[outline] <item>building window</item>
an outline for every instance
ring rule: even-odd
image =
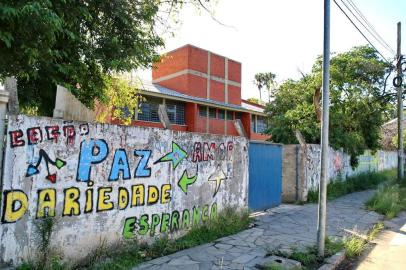
[[[137,115],[137,119],[142,121],[155,122],[159,122],[159,117],[158,112],[159,104],[162,104],[162,99],[150,97],[147,97],[145,102],[141,103],[140,106],[140,111]]]
[[[217,112],[216,108],[209,108],[209,118],[216,118],[217,117],[217,113],[215,112]]]
[[[256,124],[257,131],[255,132],[260,133],[265,133],[267,128],[266,118],[262,116],[257,116],[257,126]]]
[[[220,109],[218,111],[218,118],[221,119],[225,119],[225,111]]]
[[[177,102],[172,100],[166,100],[166,106],[167,114],[169,119],[172,124],[185,125],[185,104],[181,102]]]
[[[202,117],[207,117],[207,108],[208,107],[204,106],[199,105],[199,115]]]
[[[236,119],[240,119],[241,121],[242,117],[242,113],[241,112],[237,112],[235,113],[236,115]]]
[[[265,133],[267,128],[266,119],[265,117],[256,115],[252,115],[251,128],[253,132],[258,133]]]
[[[231,111],[227,111],[227,120],[234,120],[234,113]]]

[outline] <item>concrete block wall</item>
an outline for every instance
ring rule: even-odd
[[[283,148],[282,173],[282,202],[293,202],[298,200],[298,195],[297,190],[298,184],[300,177],[300,167],[301,155],[297,152],[300,151],[300,145],[284,145]]]
[[[82,121],[93,122],[96,116],[95,112],[89,109],[84,105],[67,89],[63,87],[58,85],[57,87],[57,91],[54,111],[53,113],[53,117],[63,119],[69,120]]]
[[[8,129],[4,171],[4,182],[2,188],[0,261],[17,263],[36,256],[38,241],[37,224],[49,216],[56,222],[51,237],[51,249],[60,252],[66,260],[75,260],[83,258],[103,243],[108,244],[130,238],[135,238],[148,241],[160,234],[171,234],[176,237],[179,231],[185,230],[194,224],[213,218],[226,206],[232,206],[238,209],[247,207],[248,179],[248,141],[242,137],[222,136],[149,128],[66,121],[51,118],[20,116],[10,116]]]
[[[307,201],[307,194],[310,190],[314,190],[318,189],[320,176],[320,158],[321,150],[319,145],[312,144],[308,144],[304,146],[296,145],[284,145],[283,170],[282,199],[284,202]],[[397,153],[394,151],[384,151],[380,150],[374,153],[368,150],[363,155],[359,156],[359,165],[353,169],[350,164],[350,156],[343,151],[330,148],[329,153],[329,166],[328,175],[329,181],[336,179],[340,179],[344,180],[348,177],[354,175],[364,172],[377,171],[394,168],[397,166]]]

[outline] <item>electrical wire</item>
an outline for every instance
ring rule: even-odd
[[[383,55],[372,43],[366,36],[359,28],[350,17],[339,4],[338,4],[336,0],[334,0],[334,2],[339,8],[342,12],[352,24],[358,31],[366,40],[376,51],[387,63],[391,64],[391,62],[386,59]]]
[[[372,27],[371,30],[361,21],[362,18],[360,19],[343,0],[341,0],[341,1],[350,12],[353,16],[353,17],[357,19],[357,20],[371,35],[377,41],[385,48],[389,51],[394,54],[394,52],[391,48],[386,46],[385,43],[380,40],[373,32]],[[368,26],[368,22],[365,21],[367,20],[362,20],[367,24]],[[354,11],[359,14],[356,10]],[[347,3],[349,3],[348,0],[347,1]]]
[[[384,43],[386,48],[394,55],[396,54],[395,50],[388,44],[376,30],[373,25],[369,22],[361,11],[357,6],[352,0],[346,0],[353,8],[355,11],[362,19],[371,29],[382,43],[380,44]]]

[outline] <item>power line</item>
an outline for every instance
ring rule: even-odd
[[[348,19],[352,24],[358,31],[367,41],[376,51],[387,63],[391,64],[382,54],[372,43],[358,27],[348,15],[343,9],[337,2],[338,1],[334,0],[334,2],[339,8],[342,12]]]
[[[395,55],[396,53],[394,49],[387,43],[386,42],[382,37],[375,29],[373,25],[368,21],[361,11],[352,0],[347,0],[350,4],[361,17],[367,24],[372,30],[379,38],[383,43],[385,43],[387,48]]]
[[[352,7],[355,11],[367,25],[371,29],[373,33],[372,33],[364,26],[367,30],[369,32],[373,35],[378,42],[386,48],[394,55],[397,53],[390,47],[390,46],[382,37],[376,30],[373,25],[369,22],[361,11],[352,0],[346,0]],[[357,17],[358,21],[360,20]],[[356,17],[354,14],[353,15]]]

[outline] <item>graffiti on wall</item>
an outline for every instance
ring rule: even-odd
[[[53,120],[51,124],[49,119],[19,116],[10,121],[5,162],[5,181],[3,187],[3,201],[0,231],[4,240],[13,239],[13,224],[24,223],[28,230],[32,230],[32,220],[48,217],[71,219],[74,224],[73,228],[61,228],[60,235],[66,235],[66,239],[88,233],[89,223],[102,218],[107,228],[99,221],[96,226],[101,226],[106,233],[120,233],[121,237],[153,236],[157,233],[166,233],[188,228],[215,217],[220,209],[228,204],[246,207],[247,145],[246,139],[235,137],[225,137],[166,131],[155,129],[86,124]],[[18,251],[5,247],[1,258],[6,260],[13,257],[12,253]],[[29,240],[31,233],[27,232],[24,240]],[[26,245],[31,241],[21,241],[21,245]],[[16,245],[22,251],[27,247]]]
[[[350,156],[341,150],[335,150],[330,147],[328,156],[329,164],[328,177],[329,181],[335,179],[345,179],[349,176],[355,175],[364,172],[381,170],[393,168],[397,166],[396,164],[397,156],[396,152],[384,151],[377,151],[375,154],[368,150],[364,154],[359,156],[359,164],[356,168],[352,168],[350,164]],[[305,158],[305,173],[306,177],[305,186],[306,191],[318,189],[320,176],[320,162],[321,150],[319,145],[308,144],[307,146]]]

